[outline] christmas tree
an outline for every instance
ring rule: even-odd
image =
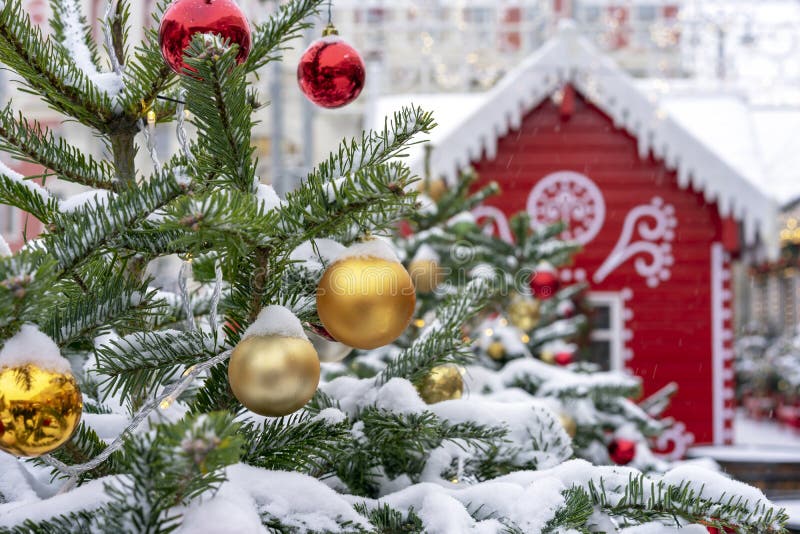
[[[599,467],[572,458],[572,444],[551,409],[532,398],[510,402],[466,398],[426,405],[414,389],[439,366],[466,363],[469,350],[460,330],[494,294],[486,279],[471,280],[435,307],[435,319],[372,378],[340,377],[320,385],[320,354],[333,342],[371,351],[400,337],[416,311],[412,280],[387,244],[375,238],[418,211],[410,171],[392,158],[434,126],[432,116],[411,106],[387,120],[385,128],[345,142],[282,200],[257,177],[250,137],[260,99],[250,80],[317,14],[321,0],[292,0],[271,20],[252,29],[232,0],[178,0],[155,7],[160,33],[148,30],[144,42],[130,49],[126,0],[109,3],[102,47],[95,43],[76,0],[53,0],[52,35],[44,36],[25,13],[19,0],[5,0],[0,11],[0,62],[18,75],[22,89],[38,95],[65,118],[86,125],[108,147],[108,159],[93,158],[8,106],[0,117],[3,148],[12,155],[41,164],[50,176],[89,187],[88,193],[64,203],[29,178],[0,166],[0,200],[42,220],[47,232],[0,262],[0,471],[0,533],[156,532],[438,532],[699,531],[727,527],[749,532],[780,532],[787,517],[753,488],[687,465],[654,477],[629,468]],[[299,69],[304,92],[321,105],[343,105],[359,94],[363,68],[330,28]],[[176,255],[183,260],[176,293],[155,286],[149,270],[157,259]],[[149,137],[148,122],[161,125],[176,120],[180,151],[159,155]],[[134,163],[139,141],[148,149],[155,170],[146,176]],[[186,114],[197,133],[186,135]]]
[[[440,181],[420,181],[422,206],[396,236],[395,242],[416,285],[419,297],[418,320],[394,345],[406,346],[410,337],[421,333],[440,303],[476,277],[488,281],[492,290],[489,304],[461,330],[477,358],[464,371],[462,389],[499,399],[507,396],[509,388],[515,392],[510,398],[518,398],[521,390],[550,403],[571,438],[575,455],[600,465],[616,463],[647,471],[668,469],[668,463],[651,452],[650,447],[675,421],[657,418],[667,406],[675,387],[669,387],[638,405],[630,399],[641,396],[641,380],[618,372],[601,372],[596,364],[579,357],[578,345],[586,345],[588,322],[583,298],[584,284],[560,287],[557,269],[570,261],[578,246],[560,240],[561,224],[532,231],[529,217],[524,212],[511,217],[512,242],[508,242],[490,232],[494,227],[492,219],[477,222],[471,211],[499,190],[497,183],[476,191],[470,191],[477,177],[470,173],[449,189]],[[396,357],[390,346],[354,358],[354,370],[363,375],[367,369],[380,369],[384,361]]]

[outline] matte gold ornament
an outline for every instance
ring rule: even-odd
[[[460,371],[456,366],[450,365],[441,365],[433,368],[418,387],[419,394],[424,401],[429,404],[433,404],[448,400],[461,399],[463,392],[463,379]]]
[[[36,457],[53,452],[67,442],[75,431],[80,421],[82,412],[82,397],[77,383],[72,373],[62,373],[44,369],[32,363],[17,367],[5,367],[0,370],[0,450],[17,456],[28,457]]]
[[[499,341],[494,341],[487,347],[487,352],[490,357],[495,360],[502,360],[505,356],[506,352],[505,347],[503,343]]]
[[[399,262],[373,256],[350,256],[337,261],[328,267],[319,283],[317,290],[317,311],[323,326],[337,341],[358,349],[373,349],[390,343],[399,337],[410,323],[415,309],[416,299],[414,284],[409,274]]]
[[[435,180],[425,180],[421,182],[418,187],[418,191],[425,194],[435,202],[439,202],[448,189],[448,187],[445,181],[441,179]]]
[[[569,415],[561,412],[558,416],[560,424],[564,429],[567,434],[572,438],[574,438],[577,432],[577,425],[575,420]]]
[[[550,364],[554,364],[555,362],[555,354],[553,351],[546,349],[547,350],[543,350],[540,354],[540,359],[545,362]]]
[[[540,317],[540,302],[534,299],[521,296],[517,296],[512,301],[508,308],[508,317],[510,322],[519,329],[525,332],[530,332],[539,323]]]
[[[352,348],[336,341],[332,341],[312,332],[307,333],[309,339],[317,353],[320,361],[329,363],[334,362],[339,362],[343,360],[352,352]]]
[[[408,270],[418,294],[427,294],[431,293],[444,281],[445,273],[437,261],[424,259],[418,259],[410,262]]]
[[[313,345],[305,339],[275,335],[255,336],[244,338],[235,348],[231,355],[228,372],[230,386],[237,399],[250,410],[263,416],[278,417],[290,414],[303,407],[314,395],[318,387],[320,376],[320,362]]]

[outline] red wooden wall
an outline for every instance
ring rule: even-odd
[[[712,442],[714,435],[713,413],[712,302],[712,244],[722,241],[723,225],[715,206],[706,203],[700,193],[679,189],[675,174],[653,159],[640,159],[634,138],[613,126],[609,118],[578,95],[574,100],[574,112],[566,116],[572,106],[557,106],[550,98],[524,118],[519,131],[512,131],[498,141],[497,156],[491,160],[483,159],[474,165],[480,176],[476,189],[495,179],[502,186],[503,194],[486,202],[501,209],[507,216],[526,209],[531,190],[542,178],[559,171],[576,171],[591,179],[600,190],[605,202],[605,218],[602,228],[577,256],[567,278],[586,279],[592,291],[623,292],[627,295],[625,329],[630,331],[625,346],[628,369],[643,378],[646,396],[672,381],[678,382],[680,388],[668,413],[685,423],[697,443]],[[629,257],[600,282],[591,280],[620,239],[626,217],[637,206],[648,204],[657,196],[664,206],[673,206],[676,225],[671,245],[674,263],[666,268],[670,276],[653,288],[635,267],[638,256]],[[730,326],[730,303],[729,265],[726,260],[719,285],[725,288],[720,301],[728,312],[723,312],[718,330],[728,330]],[[726,332],[720,342],[730,366],[730,335]],[[728,370],[716,378],[730,389],[732,373]],[[726,408],[732,408],[732,400],[725,399]]]

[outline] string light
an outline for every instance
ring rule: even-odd
[[[528,334],[523,334],[520,339],[521,339],[522,342],[527,344],[530,340],[530,336],[526,335]]]
[[[425,325],[426,324],[424,319],[418,319],[414,321],[414,323],[415,327],[419,328],[423,328]]]

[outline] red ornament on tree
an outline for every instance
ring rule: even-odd
[[[304,53],[298,66],[297,76],[300,89],[310,101],[319,106],[327,108],[337,108],[349,104],[359,96],[364,86],[366,74],[364,62],[356,50],[338,37],[338,33],[333,25],[329,24],[324,31],[322,38],[312,43]]]
[[[573,353],[566,350],[557,352],[555,356],[555,361],[558,365],[563,366],[570,365],[573,361]]]
[[[558,274],[555,269],[548,265],[540,265],[530,280],[530,286],[532,295],[541,300],[547,300],[555,296],[560,286],[560,282],[558,278]]]
[[[183,56],[194,35],[200,33],[208,33],[217,35],[239,46],[237,61],[241,64],[248,56],[251,49],[251,33],[248,21],[235,0],[175,0],[164,13],[159,29],[159,42],[162,54],[166,62],[176,73],[181,74],[185,68],[192,70],[185,65]]]
[[[608,446],[608,450],[610,457],[615,464],[624,466],[630,463],[635,458],[636,450],[636,442],[620,438],[617,438]]]

